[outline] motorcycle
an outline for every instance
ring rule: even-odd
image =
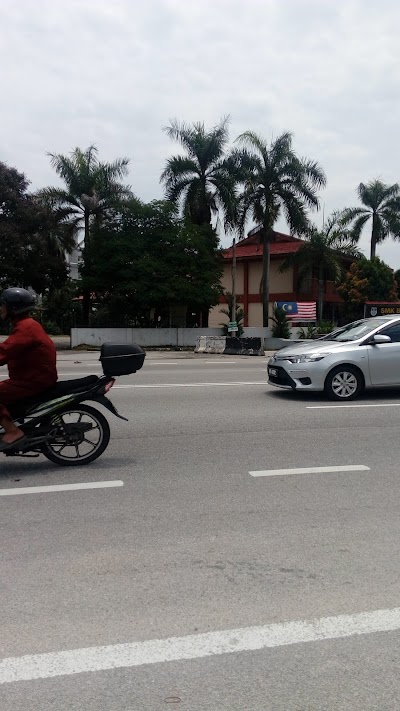
[[[136,373],[144,364],[145,352],[135,344],[120,345],[116,344],[103,344],[100,356],[103,372],[101,376],[92,375],[82,378],[58,382],[53,389],[35,398],[19,402],[10,411],[16,425],[21,428],[25,436],[22,443],[6,449],[3,453],[8,457],[38,457],[42,454],[51,462],[64,466],[80,466],[89,464],[101,456],[108,446],[110,438],[110,428],[106,417],[96,408],[85,403],[90,402],[101,405],[118,418],[129,421],[120,414],[107,396],[114,384],[116,377]]]

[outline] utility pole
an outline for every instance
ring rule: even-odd
[[[233,237],[232,250],[232,259],[233,257],[232,266],[232,314],[231,321],[236,324],[236,310],[237,312],[236,303],[236,239],[237,238]],[[237,332],[237,327],[234,331],[232,328],[232,335],[234,336]]]

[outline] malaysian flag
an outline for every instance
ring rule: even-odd
[[[276,307],[281,308],[287,313],[287,319],[291,321],[316,321],[316,302],[275,302]]]

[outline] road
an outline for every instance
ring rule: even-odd
[[[41,459],[3,460],[0,476],[1,574],[0,639],[0,711],[156,711],[171,707],[186,711],[391,711],[400,707],[400,609],[399,441],[400,391],[369,393],[350,407],[338,407],[318,395],[302,395],[276,390],[266,385],[266,359],[219,356],[186,357],[150,353],[141,372],[119,380],[110,397],[129,423],[111,418],[112,442],[100,461],[86,468],[66,470]],[[62,379],[100,371],[96,353],[59,353],[59,368]],[[123,482],[122,487],[1,496],[2,489],[104,482]],[[345,470],[308,473],[300,470],[325,468]]]

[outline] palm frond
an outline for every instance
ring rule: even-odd
[[[344,208],[339,214],[339,221],[342,226],[347,226],[357,218],[363,215],[370,217],[372,213],[364,207],[355,207],[353,208]]]
[[[384,191],[383,200],[384,200],[386,204],[393,199],[399,200],[400,191],[400,187],[398,183],[394,184],[386,187]]]
[[[120,158],[110,163],[102,162],[98,164],[99,173],[103,175],[105,179],[110,182],[120,179],[127,176],[129,172],[130,159],[123,157],[125,158]]]
[[[279,196],[282,202],[283,211],[292,233],[303,234],[309,229],[309,222],[306,207],[302,199],[298,197],[290,190],[285,189],[279,191]]]
[[[69,193],[74,195],[78,194],[80,184],[79,177],[77,174],[77,166],[75,160],[67,156],[53,154],[49,154],[51,158],[51,165],[58,175],[65,183]]]
[[[270,160],[271,164],[278,166],[287,161],[288,156],[292,153],[292,146],[293,134],[290,132],[284,132],[279,136],[271,143],[270,154]]]
[[[222,210],[224,217],[224,226],[227,231],[232,230],[237,230],[240,222],[239,213],[239,204],[237,194],[236,183],[235,179],[223,170],[219,170],[210,178],[209,182],[215,189],[214,193],[218,209]]]
[[[301,168],[301,172],[305,177],[311,183],[314,188],[321,188],[326,186],[327,179],[325,173],[320,165],[315,161],[310,160],[303,158],[300,161]]]
[[[268,146],[265,140],[260,136],[256,133],[252,131],[246,131],[238,136],[235,142],[236,142],[240,145],[249,149],[253,152],[256,151],[261,155],[264,162],[266,165],[268,162]]]
[[[80,211],[82,210],[82,206],[75,196],[61,188],[56,188],[48,187],[37,191],[36,196],[41,201],[52,205],[53,207],[70,205]]]
[[[184,178],[198,176],[199,174],[199,168],[197,163],[191,158],[183,156],[173,156],[167,160],[166,166],[161,175],[160,182],[164,183],[167,190],[173,186],[176,180]]]
[[[361,214],[354,220],[353,225],[350,231],[350,234],[354,242],[358,242],[361,236],[362,231],[364,227],[370,219],[370,214]]]
[[[390,197],[390,188],[380,180],[376,179],[366,184],[360,183],[357,190],[359,198],[362,204],[370,208],[373,212],[377,211],[385,199],[388,189]]]

